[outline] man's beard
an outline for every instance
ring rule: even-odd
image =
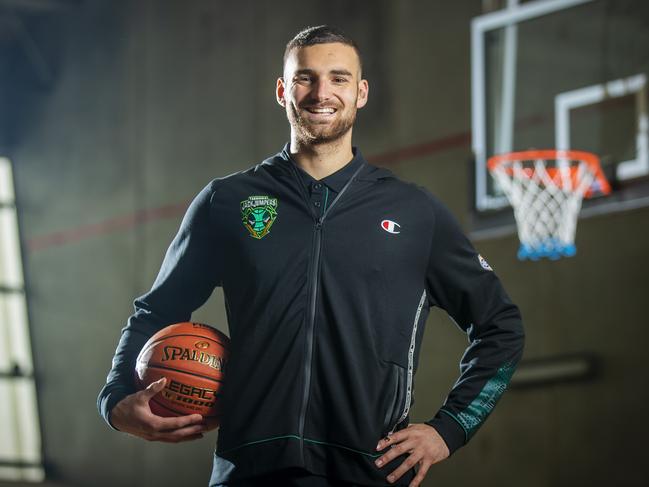
[[[299,141],[306,144],[315,145],[327,143],[340,139],[349,132],[355,122],[356,114],[356,110],[352,109],[349,114],[343,114],[333,123],[320,124],[311,122],[307,119],[300,116],[300,112],[291,105],[287,112],[287,116],[290,124]]]

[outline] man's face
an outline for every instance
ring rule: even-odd
[[[345,135],[351,128],[355,120],[357,109],[362,107],[367,103],[368,87],[367,81],[360,79],[360,65],[358,57],[353,47],[340,43],[328,43],[293,49],[290,53],[284,66],[284,77],[277,80],[277,100],[286,110],[287,116],[294,133],[301,142],[309,144],[318,144],[333,141]]]

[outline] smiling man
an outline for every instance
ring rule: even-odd
[[[368,164],[351,140],[357,110],[366,105],[369,91],[357,45],[342,33],[326,25],[305,29],[286,45],[283,76],[276,83],[277,102],[285,108],[291,131],[289,143],[279,153],[248,170],[211,181],[193,201],[168,252],[151,291],[135,301],[135,311],[123,331],[108,380],[99,397],[99,410],[112,427],[151,440],[175,442],[196,439],[209,427],[199,415],[163,419],[152,414],[147,401],[165,387],[164,379],[137,393],[133,384],[134,360],[145,341],[162,326],[189,319],[218,285],[223,287],[232,346],[222,401],[223,412],[210,486],[343,486],[420,485],[432,467],[468,442],[489,415],[506,388],[522,352],[524,335],[520,315],[486,260],[475,251],[445,207],[424,188],[398,180],[390,171]],[[410,423],[410,409],[414,401],[414,382],[426,319],[432,306],[442,307],[468,336],[470,344],[460,360],[461,374],[442,406],[423,423]]]
[[[291,154],[315,154],[319,153],[336,156],[335,164],[330,161],[312,164],[305,168],[307,172],[318,171],[318,165],[326,168],[316,176],[323,177],[334,172],[349,162],[353,158],[351,139],[357,109],[361,108],[366,104],[368,95],[368,82],[361,78],[361,67],[359,54],[354,46],[340,42],[316,44],[300,46],[300,38],[287,46],[284,65],[284,76],[278,79],[277,88],[277,98],[279,103],[286,108],[287,117],[291,126]]]

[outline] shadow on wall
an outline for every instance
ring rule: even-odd
[[[12,148],[19,144],[32,127],[38,124],[38,120],[49,95],[60,78],[63,63],[64,45],[66,41],[65,28],[73,6],[79,3],[74,1],[57,2],[39,7],[29,2],[22,5],[18,2],[13,2],[8,6],[0,5],[0,98],[3,109],[0,115],[0,153],[10,155]]]

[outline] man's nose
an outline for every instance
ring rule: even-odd
[[[331,95],[331,87],[327,80],[320,79],[315,83],[313,91],[313,95],[317,100],[321,101],[329,99]]]

